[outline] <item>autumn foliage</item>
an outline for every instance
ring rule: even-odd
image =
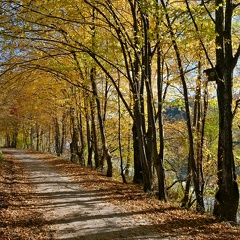
[[[67,158],[72,162],[100,170],[109,177],[113,177],[125,183],[130,182],[140,184],[144,191],[153,195],[166,204],[172,201],[186,209],[193,207],[199,212],[212,212],[213,204],[205,204],[208,200],[216,197],[214,215],[221,220],[236,222],[239,200],[238,184],[239,180],[239,112],[239,87],[238,60],[240,53],[238,30],[239,26],[239,3],[234,0],[199,1],[127,0],[122,1],[96,0],[49,1],[27,0],[16,1],[0,0],[0,49],[1,53],[0,66],[1,86],[0,105],[0,142],[2,146],[49,152]],[[209,68],[214,71],[214,81],[208,81],[209,77],[206,73]],[[229,206],[232,206],[232,211],[225,211]]]

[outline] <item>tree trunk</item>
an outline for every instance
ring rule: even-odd
[[[123,162],[122,148],[122,144],[121,137],[122,139],[121,132],[121,108],[120,97],[118,94],[118,141],[119,151],[120,163],[120,167],[121,175],[123,183],[127,183],[126,177],[125,176]],[[118,76],[118,87],[120,87],[120,76]],[[106,109],[104,112],[106,113]],[[108,95],[104,96],[107,97],[107,96]]]
[[[218,153],[218,190],[215,197],[214,214],[218,219],[225,221],[230,221],[237,222],[237,212],[239,201],[239,194],[238,185],[236,179],[235,167],[234,160],[233,152],[232,135],[232,121],[233,117],[232,112],[232,100],[231,95],[229,90],[230,86],[229,84],[232,80],[232,76],[228,74],[224,74],[224,81],[218,81],[218,93],[219,115],[219,130]],[[221,69],[217,68],[219,77],[221,75],[220,70]]]
[[[93,94],[96,104],[97,114],[99,126],[100,133],[102,146],[102,166],[105,159],[107,163],[107,175],[108,177],[112,177],[113,173],[112,164],[112,157],[110,152],[108,148],[107,142],[103,117],[101,109],[101,106],[98,94],[98,91],[96,81],[96,67],[93,66],[91,69],[90,74],[90,79],[92,87]],[[93,50],[96,48],[95,43],[95,38],[96,30],[94,25],[91,29],[92,31],[92,46]],[[95,8],[93,8],[92,17],[92,22],[94,23],[96,18],[95,13]],[[93,58],[95,55],[95,53],[93,53]]]
[[[163,85],[163,61],[161,55],[161,50],[160,45],[158,42],[157,51],[157,77],[158,97],[158,112],[156,116],[158,120],[159,126],[159,142],[160,140],[158,157],[156,162],[155,165],[157,171],[158,179],[158,190],[159,194],[158,196],[159,200],[167,201],[167,196],[165,186],[165,171],[163,163],[164,161],[164,150],[165,146],[164,141],[164,134],[163,113],[163,103],[165,99],[164,100]],[[161,20],[157,19],[157,27],[159,27],[160,21]],[[157,39],[159,39],[159,34],[157,34]]]
[[[12,148],[16,148],[17,146],[18,137],[18,133],[15,129],[13,133],[12,132],[12,137],[11,146]]]
[[[86,114],[86,125],[87,141],[88,156],[87,159],[87,166],[93,167],[91,166],[93,166],[92,162],[93,146],[93,135],[90,129],[89,118],[87,111]],[[100,167],[98,165],[98,160],[97,162],[95,165],[96,168]],[[97,164],[97,167],[96,165]]]
[[[137,183],[138,184],[143,183],[142,166],[141,167],[140,157],[140,153],[138,139],[137,135],[136,124],[133,124],[132,130],[133,136],[133,140],[134,158],[134,170],[133,183]]]
[[[190,162],[188,159],[188,172],[187,176],[185,189],[184,192],[184,196],[181,202],[181,207],[186,208],[188,209],[190,206],[189,194],[191,185],[191,177],[192,179],[191,173],[191,169]]]
[[[80,144],[81,142],[80,146],[81,144],[80,148],[79,157],[80,164],[83,166],[85,166],[85,150],[86,146],[85,139],[84,135],[85,136],[83,132],[83,127],[82,114],[80,111],[79,117],[79,121],[78,125],[80,137]]]
[[[66,143],[66,127],[67,123],[66,122],[67,118],[67,114],[65,113],[63,113],[62,118],[62,134],[60,148],[60,155],[62,155],[64,151],[64,147]]]
[[[78,129],[76,125],[76,121],[75,110],[76,109],[72,108],[70,110],[70,121],[72,129],[72,140],[70,144],[71,157],[71,161],[74,162],[78,162],[79,160],[79,148],[78,143],[79,145]]]
[[[94,156],[95,168],[97,168],[101,167],[100,162],[99,152],[98,145],[98,141],[96,128],[95,117],[95,105],[93,101],[93,99],[91,99],[90,102],[91,120],[91,145],[88,157],[88,162],[90,162],[90,158],[92,158],[91,152],[94,151]]]
[[[239,201],[239,191],[236,176],[233,152],[232,131],[233,112],[232,111],[232,94],[233,74],[233,70],[236,65],[237,59],[233,59],[231,33],[233,8],[233,4],[231,0],[227,0],[225,7],[223,0],[216,0],[216,42],[216,59],[217,89],[217,93],[219,112],[219,130],[218,153],[218,190],[215,197],[214,214],[219,220],[237,222],[237,212]],[[240,52],[234,57],[238,58]],[[224,9],[225,11],[225,17],[224,14]]]
[[[96,70],[97,69],[93,68],[91,70],[91,77],[90,75],[92,86],[93,94],[96,102],[97,112],[99,127],[101,138],[103,155],[102,156],[105,161],[106,159],[107,165],[107,175],[108,177],[112,177],[113,174],[112,169],[112,157],[108,148],[107,141],[105,133],[105,129],[103,120],[101,112],[101,106],[100,101],[98,95],[97,86],[95,80],[96,82]]]
[[[131,141],[132,143],[130,133],[131,129],[128,129],[127,140],[127,154],[126,161],[125,174],[128,178],[130,174],[130,170],[131,154],[132,150],[131,149]]]
[[[54,118],[55,134],[55,151],[58,157],[59,156],[61,155],[60,151],[61,151],[60,134],[60,127],[58,121],[58,119],[56,118]]]
[[[38,123],[35,124],[36,132],[36,150],[39,151],[40,139],[39,134],[40,136],[40,132],[39,125]]]
[[[34,149],[34,130],[33,125],[30,130],[30,148],[33,149]]]
[[[199,60],[198,67],[198,77],[196,85],[195,96],[194,104],[193,119],[193,134],[195,134],[196,138],[195,150],[196,162],[196,166],[197,176],[199,183],[199,198],[202,205],[202,210],[204,210],[204,204],[203,197],[204,185],[203,166],[202,159],[204,132],[204,120],[201,119],[205,119],[205,114],[203,117],[201,114],[201,98],[202,96],[201,91],[202,93],[201,84],[201,71],[202,73],[201,67],[201,63]],[[206,113],[206,111],[203,112]]]
[[[150,167],[146,152],[146,145],[143,130],[141,107],[140,99],[135,99],[135,111],[134,109],[135,118],[136,134],[138,143],[139,157],[141,165],[143,181],[143,187],[145,192],[151,192],[153,189],[153,179],[151,165]]]

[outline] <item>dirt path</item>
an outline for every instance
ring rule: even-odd
[[[87,190],[80,187],[78,182],[74,182],[73,179],[63,176],[52,166],[35,154],[25,153],[18,150],[8,149],[5,152],[13,155],[23,163],[28,173],[29,173],[28,180],[34,184],[34,194],[41,199],[41,205],[35,207],[44,209],[44,214],[52,229],[56,231],[54,235],[54,239],[87,239],[91,240],[98,239],[98,240],[105,239],[169,239],[167,238],[161,238],[153,229],[145,219],[141,221],[130,214],[125,212],[121,207],[117,207],[104,201],[103,197],[95,191]]]
[[[4,160],[0,167],[0,240],[43,240],[62,239],[69,240],[73,239],[98,240],[126,239],[139,240],[148,239],[193,240],[214,239],[223,240],[239,240],[240,230],[239,226],[233,227],[227,223],[220,223],[207,214],[200,214],[194,211],[179,208],[178,204],[164,203],[155,198],[144,193],[139,185],[129,184],[123,184],[107,177],[92,169],[81,167],[66,160],[55,157],[49,154],[44,154],[33,152],[10,149],[3,149],[4,155]]]

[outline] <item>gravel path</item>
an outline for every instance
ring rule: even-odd
[[[78,183],[67,177],[63,176],[50,165],[43,160],[39,158],[39,155],[27,153],[12,149],[7,152],[12,154],[22,162],[29,173],[29,181],[35,185],[34,191],[38,198],[41,198],[42,205],[37,207],[44,209],[45,217],[56,231],[54,235],[54,239],[66,239],[64,240],[79,239],[99,240],[108,239],[167,239],[165,238],[160,238],[147,221],[136,219],[131,214],[124,212],[122,208],[106,203],[96,191],[87,191],[81,187]]]

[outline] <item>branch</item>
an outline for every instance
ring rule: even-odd
[[[102,70],[106,75],[107,76],[108,76],[115,88],[119,95],[119,96],[121,99],[128,112],[132,119],[134,119],[134,116],[132,112],[130,107],[123,96],[115,81],[113,77],[109,72],[103,65],[99,60],[98,57],[100,56],[96,56],[93,52],[89,51],[86,51],[91,58],[92,56],[92,58]]]
[[[185,180],[177,180],[173,182],[170,186],[165,189],[168,190],[173,187],[176,183],[180,182],[181,183],[187,181]]]
[[[237,101],[236,99],[235,106],[233,112],[233,119],[236,114],[237,110],[240,105],[240,97]]]
[[[210,12],[207,8],[205,3],[203,1],[203,5],[209,16],[213,22],[215,25],[216,23]]]
[[[49,73],[56,77],[58,79],[63,80],[76,87],[81,88],[87,91],[88,92],[92,93],[92,91],[87,88],[84,84],[78,81],[75,83],[70,80],[67,75],[63,73],[51,68],[47,66],[43,66],[36,64],[32,64],[30,65],[22,66],[26,68],[26,69],[30,69],[43,71],[47,73]]]
[[[26,9],[27,12],[32,12],[36,14],[38,14],[44,18],[49,18],[53,20],[60,20],[64,22],[68,22],[82,25],[93,25],[93,24],[89,22],[81,21],[77,20],[77,18],[75,19],[67,19],[59,16],[53,15],[50,13],[49,14],[42,12],[38,11],[36,8],[36,6],[34,6],[35,8],[31,7],[30,4],[26,5],[20,4],[18,4],[18,7],[21,8]],[[39,24],[38,22],[37,24]]]
[[[240,55],[240,43],[237,50],[237,51],[233,59],[232,64],[232,69],[234,69],[237,63],[238,59]]]
[[[233,10],[239,6],[240,6],[240,3],[235,3],[237,4],[233,4]]]
[[[214,66],[207,51],[207,50],[203,41],[200,37],[199,35],[199,40],[201,45],[203,49],[207,59],[211,66],[211,68],[215,69],[214,68]],[[196,32],[199,33],[198,25],[197,24],[194,18],[188,3],[188,0],[185,0],[186,5],[191,18],[195,28]]]

